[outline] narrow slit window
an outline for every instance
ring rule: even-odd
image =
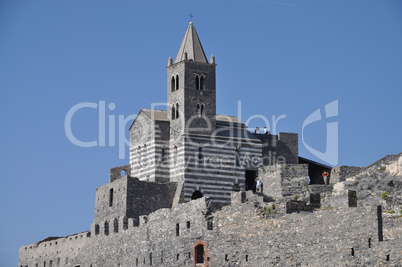
[[[109,207],[113,206],[113,197],[114,191],[112,187],[109,191]]]
[[[178,222],[176,225],[176,236],[179,236],[180,234],[180,226]]]

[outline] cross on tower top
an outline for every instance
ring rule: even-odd
[[[191,23],[192,21],[193,16],[194,17],[192,14],[192,13],[189,14],[190,20]]]

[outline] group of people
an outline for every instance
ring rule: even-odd
[[[263,132],[263,134],[268,135],[271,133],[266,129],[268,128],[264,127]],[[258,126],[255,128],[255,134],[260,134],[260,130]]]

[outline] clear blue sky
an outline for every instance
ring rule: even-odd
[[[402,2],[397,0],[378,1],[366,0],[342,1],[262,0],[149,0],[145,1],[65,0],[12,1],[2,0],[0,4],[0,42],[1,156],[2,185],[0,189],[1,210],[0,231],[0,266],[17,266],[18,247],[38,241],[49,236],[62,236],[88,230],[93,220],[94,196],[96,187],[108,182],[109,168],[127,164],[129,159],[119,159],[119,148],[111,146],[106,134],[106,147],[78,148],[67,139],[64,127],[65,115],[74,105],[85,102],[115,104],[115,110],[106,109],[106,118],[136,114],[142,108],[150,108],[152,103],[166,101],[166,65],[169,56],[175,57],[192,13],[193,20],[208,58],[213,53],[217,58],[217,110],[219,114],[237,115],[238,100],[242,107],[241,115],[243,122],[257,114],[269,118],[287,116],[278,122],[277,131],[302,133],[303,121],[317,109],[323,110],[326,104],[338,99],[338,116],[316,122],[305,128],[305,142],[316,150],[325,151],[326,122],[338,122],[338,165],[365,166],[388,154],[395,154],[402,151],[401,127],[402,45]],[[77,138],[86,141],[98,140],[98,110],[86,108],[73,117],[72,129]],[[305,148],[300,139],[299,154],[310,159],[320,161]],[[264,124],[261,120],[255,119],[249,122],[250,129]]]

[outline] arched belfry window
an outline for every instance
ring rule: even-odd
[[[171,114],[172,119],[175,119],[176,117],[176,109],[174,103],[172,106],[172,116]]]
[[[175,82],[175,78],[176,77],[172,76],[171,81],[171,90],[172,92],[175,91],[175,85],[176,87]]]
[[[198,75],[196,75],[195,82],[196,86],[196,90],[199,90],[200,88],[200,79]]]
[[[200,90],[204,90],[204,81],[205,79],[203,75],[201,75],[199,83],[199,86]]]
[[[176,103],[176,114],[175,118],[179,118],[179,105],[180,104]]]
[[[179,76],[177,73],[176,78],[176,90],[180,89],[179,88]]]
[[[199,115],[205,115],[205,108],[204,104],[196,104],[196,114]]]

